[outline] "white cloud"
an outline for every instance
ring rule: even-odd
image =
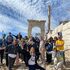
[[[5,30],[6,32],[11,31],[15,32],[15,31],[19,32],[23,32],[27,33],[27,27],[28,29],[27,25],[28,21],[27,23],[27,19],[33,19],[42,20],[46,20],[46,22],[45,31],[47,28],[48,19],[47,12],[48,12],[47,9],[48,4],[52,4],[52,1],[54,3],[55,2],[56,4],[57,0],[38,0],[39,1],[35,4],[31,6],[31,1],[30,3],[31,0],[0,0],[0,4],[2,4],[7,7],[11,8],[12,10],[17,12],[18,13],[22,16],[25,16],[23,17],[25,18],[19,16],[18,19],[22,19],[23,21],[23,22],[20,22],[16,20],[13,18],[8,17],[4,15],[1,15],[0,13],[0,31]],[[69,10],[70,4],[69,6],[70,2],[69,0],[66,1],[62,0],[62,4],[60,6],[56,7],[55,8],[55,4],[52,8],[52,9],[51,13],[52,11],[51,19],[51,27],[52,29],[56,27],[58,25],[59,21],[64,19],[64,20],[70,17],[69,12],[70,11],[65,10],[68,8]],[[45,7],[43,1],[47,1],[46,2],[45,5],[46,3]],[[32,0],[34,1],[36,1],[36,0]],[[26,20],[24,21],[23,18],[24,19]],[[63,11],[65,12],[62,12]],[[26,24],[25,22],[26,21]]]
[[[26,25],[19,22],[11,18],[9,18],[6,16],[0,14],[0,31],[5,30],[3,31],[8,32],[12,30],[16,30],[18,32],[22,32],[26,33],[27,32],[27,28]]]

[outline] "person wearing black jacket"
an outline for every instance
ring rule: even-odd
[[[42,70],[46,70],[40,66],[36,63],[36,56],[35,52],[36,52],[34,47],[32,47],[31,46],[30,51],[29,51],[24,50],[23,52],[23,56],[25,51],[26,52],[25,57],[26,59],[27,57],[26,61],[27,59],[27,65],[29,69],[30,70],[37,70],[35,69]]]
[[[21,40],[22,38],[22,36],[20,32],[19,32],[17,36],[15,35],[13,35],[15,38]]]
[[[3,60],[5,47],[3,44],[3,42],[1,38],[0,41],[0,56],[1,62],[0,60],[1,64],[3,64]]]
[[[18,53],[22,52],[21,48],[18,44],[18,40],[16,39],[14,39],[13,44],[10,44],[7,48],[6,46],[6,51],[8,55],[8,66],[9,70],[12,70],[14,64],[17,54]]]
[[[10,31],[9,34],[6,39],[6,49],[11,43],[12,45],[13,39],[13,37]],[[5,49],[6,59],[6,65],[8,68],[8,55],[6,50]]]
[[[37,64],[37,61],[39,58],[40,52],[39,51],[39,47],[35,38],[33,36],[32,38],[28,43],[28,48],[30,52],[31,47],[34,47],[35,51],[36,59],[35,57],[36,60],[35,60]]]

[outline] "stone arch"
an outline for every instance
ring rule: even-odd
[[[45,32],[45,22],[47,21],[43,20],[38,21],[40,20],[28,20],[29,23],[28,28],[28,36],[32,35],[31,34],[32,28],[35,27],[39,27],[41,30],[41,36],[44,36]]]

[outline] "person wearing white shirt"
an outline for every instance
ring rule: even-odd
[[[35,69],[40,70],[46,70],[40,66],[37,64],[36,65],[35,59],[36,61],[35,55],[35,51],[34,47],[31,47],[30,52],[30,56],[31,56],[29,60],[28,61],[29,70],[37,70]]]

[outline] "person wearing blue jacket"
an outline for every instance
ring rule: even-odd
[[[51,52],[53,49],[53,38],[51,36],[48,41],[49,42],[46,42],[45,46],[47,51],[46,54],[46,60],[49,65],[52,61],[52,54],[48,52]]]

